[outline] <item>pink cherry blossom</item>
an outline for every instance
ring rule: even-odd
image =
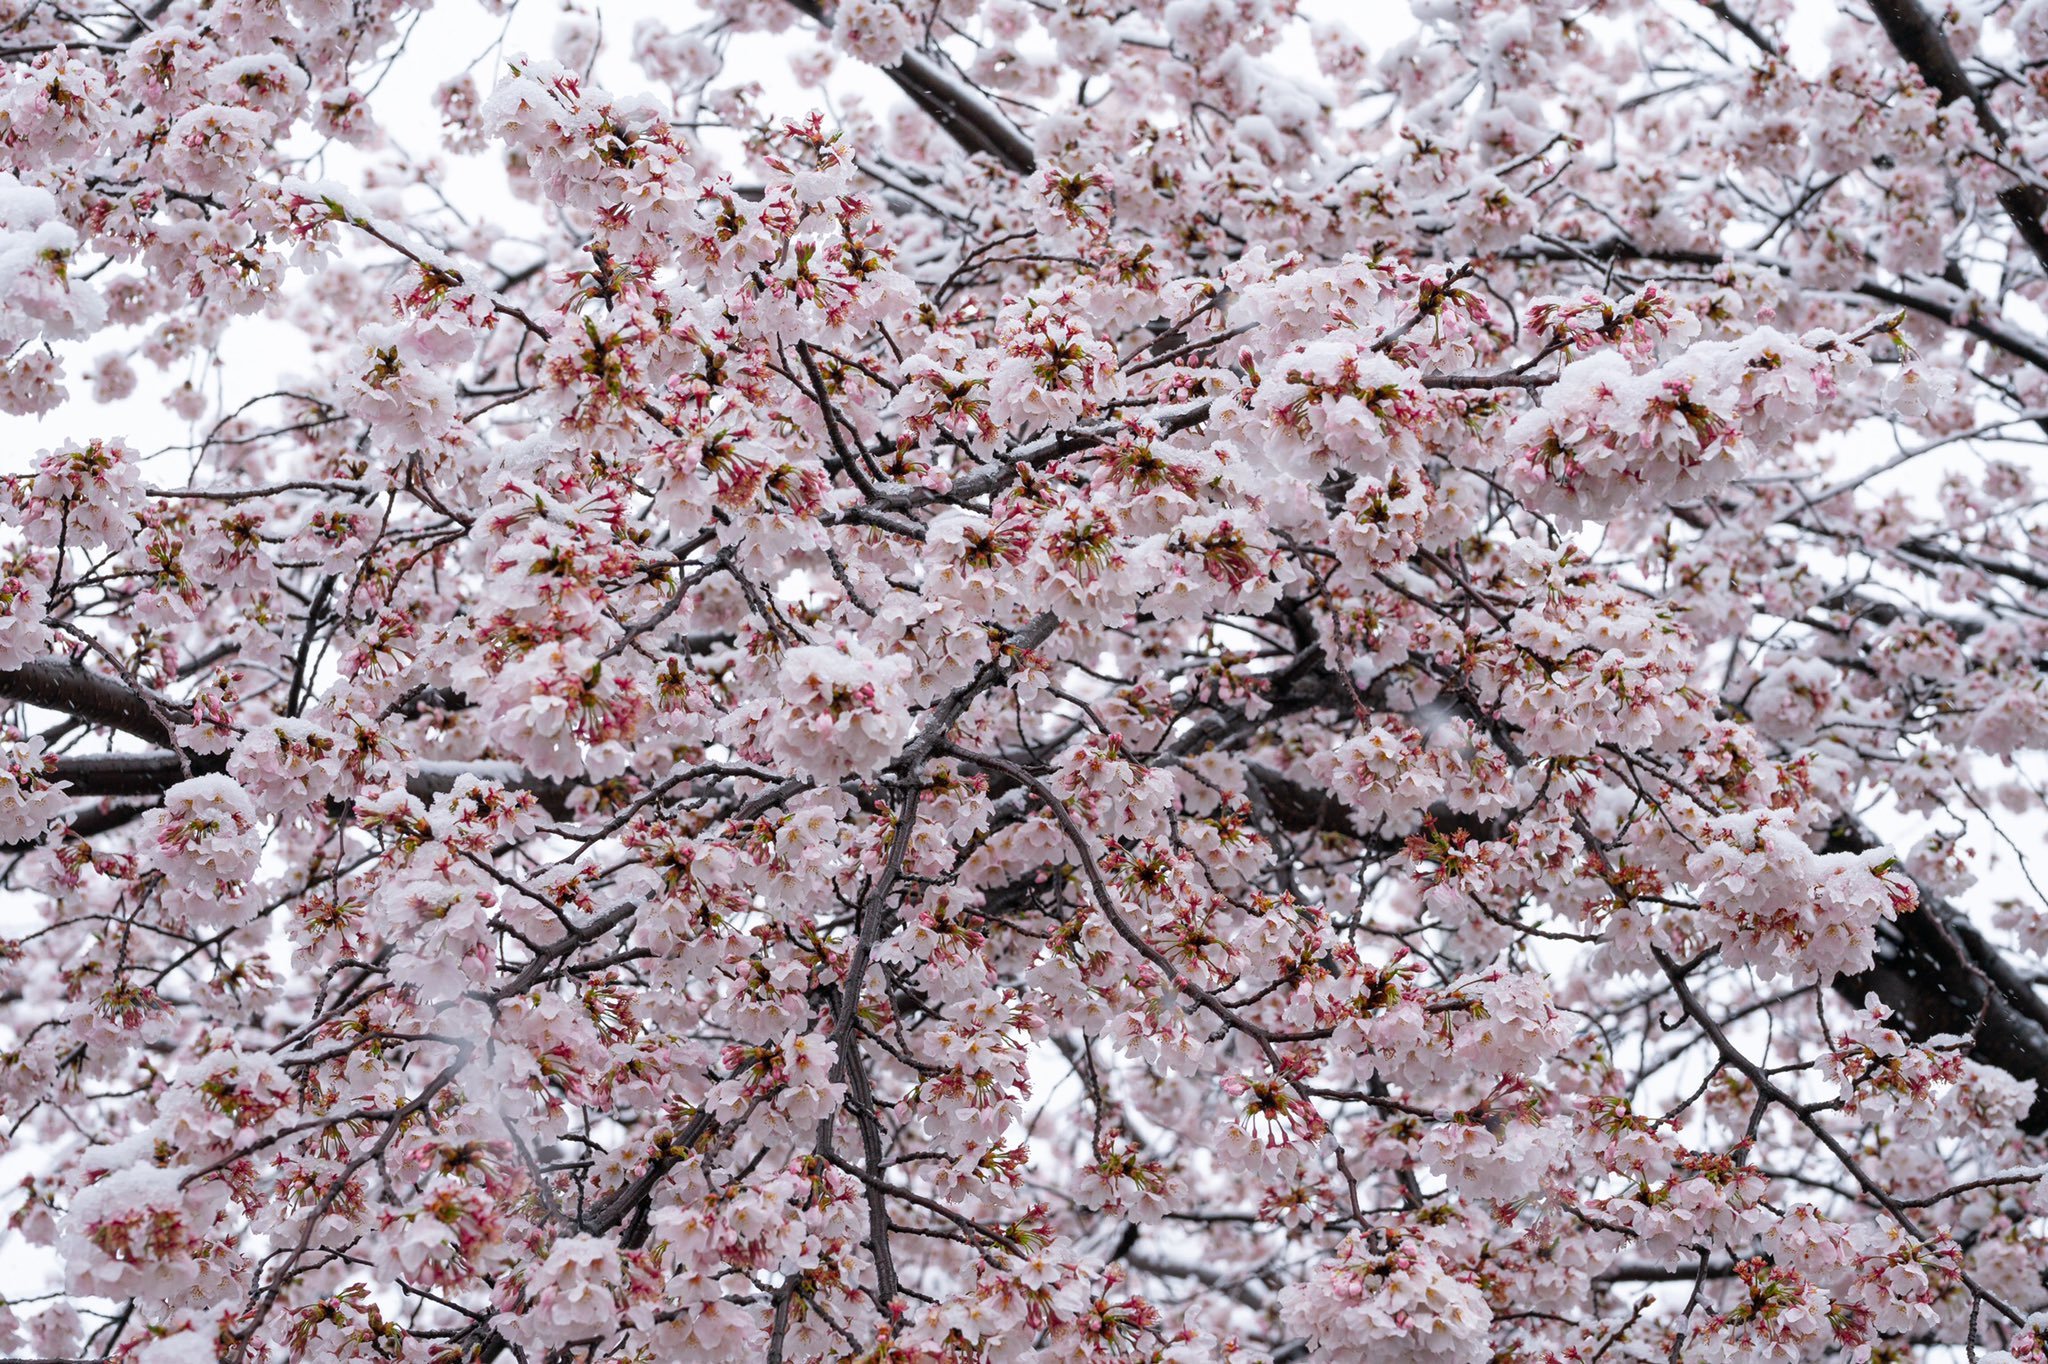
[[[113,1364],[599,1364],[604,1361],[944,1364],[2048,1360],[2048,907],[2037,849],[2048,769],[2048,531],[2036,471],[2048,404],[2048,10],[2041,4],[1420,0],[1390,9],[1253,0],[710,0],[636,13],[579,1],[544,15],[494,0],[174,0],[142,7],[13,6],[0,59],[0,522],[0,1356]]]

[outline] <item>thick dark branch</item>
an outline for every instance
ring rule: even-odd
[[[1746,264],[1788,273],[1790,267],[1783,261],[1749,254],[1643,247],[1618,236],[1588,242],[1546,241],[1527,242],[1499,256],[1508,261],[1546,260],[1558,263],[1603,264],[1619,260],[1709,269],[1731,264]],[[1960,308],[1954,300],[1917,294],[1871,279],[1856,285],[1856,294],[1900,308],[1962,331],[2042,371],[2048,373],[2048,347],[1985,316],[1966,300]]]
[[[1995,116],[1984,93],[1970,81],[1937,22],[1914,0],[1870,0],[1870,7],[1898,54],[1915,68],[1926,83],[1941,95],[1943,105],[1960,101],[1970,103],[1985,133],[2002,145],[2007,139],[2006,131]]]
[[[1915,537],[1899,545],[1901,552],[1921,559],[1967,567],[1987,576],[2005,578],[2037,591],[2048,591],[2048,573],[2020,564],[2008,563],[1948,548],[1925,537]]]
[[[1834,990],[1859,1007],[1872,994],[1893,1011],[1898,1027],[1916,1040],[1942,1035],[1973,1037],[1972,1059],[2038,1085],[2036,1100],[2020,1126],[2036,1136],[2048,1132],[2048,1005],[2023,974],[1950,903],[1922,888],[1919,908],[1887,928],[1880,957],[1869,971],[1835,980]],[[1330,832],[1355,838],[1345,805],[1332,795],[1301,784],[1261,764],[1248,767],[1278,825],[1294,832]],[[1859,825],[1845,821],[1829,831],[1825,852],[1868,852],[1881,844]],[[1446,810],[1436,813],[1440,831],[1491,839],[1501,831]]]
[[[884,73],[955,141],[971,153],[989,154],[1019,174],[1030,174],[1035,168],[1035,152],[1030,142],[978,89],[922,53],[910,52]],[[832,25],[823,5],[814,0],[786,0],[794,8],[827,29]]]
[[[1734,12],[1728,5],[1717,0],[1709,0],[1706,7],[1724,22],[1739,33],[1754,46],[1768,56],[1777,57],[1782,55],[1777,44],[1766,35],[1750,20]],[[1685,1272],[1688,1277],[1695,1271],[1688,1267]]]
[[[1972,307],[1959,311],[1945,302],[1909,293],[1871,280],[1858,285],[1856,292],[1866,297],[1904,308],[1963,331],[2044,372],[2048,372],[2048,351],[2035,341],[1981,316]]]
[[[167,700],[147,696],[119,681],[89,671],[80,666],[51,659],[0,672],[0,700],[18,702],[61,713],[94,726],[111,728],[156,745],[175,747],[175,738],[158,715],[183,718],[184,708]]]
[[[1942,105],[1967,101],[1985,134],[2000,148],[2010,151],[2007,132],[1992,110],[1988,97],[1971,81],[1935,19],[1914,0],[1870,0],[1870,7],[1895,49],[1940,96]],[[2048,195],[2035,185],[2020,183],[2001,191],[1998,199],[2038,263],[2048,271],[2048,230],[2042,226],[2043,213],[2048,211]]]
[[[1022,176],[1035,170],[1035,151],[1027,138],[1013,125],[979,91],[921,54],[907,53],[900,63],[885,72],[920,108],[968,151],[988,153]]]
[[[1836,991],[1859,1006],[1872,994],[1893,1011],[1898,1027],[1916,1040],[1947,1034],[1972,1038],[1971,1058],[2038,1085],[2036,1098],[2020,1127],[2033,1135],[2048,1133],[2048,1005],[1998,948],[1987,941],[1953,905],[1922,888],[1919,909],[1900,918],[1885,935],[1886,949],[1870,970],[1834,981]],[[1829,852],[1865,852],[1879,844],[1862,826],[1846,820],[1831,829],[1823,849]]]
[[[88,799],[157,797],[187,777],[177,754],[161,751],[68,756],[59,757],[50,779],[64,785],[67,795]],[[509,789],[533,792],[541,808],[557,819],[568,817],[572,783],[536,777],[511,764],[482,761],[473,764],[437,762],[407,780],[407,792],[427,804],[452,789],[461,776],[468,774],[499,783]],[[153,806],[139,803],[103,809],[80,807],[66,818],[70,835],[85,838],[124,826]],[[209,754],[191,758],[191,775],[198,776],[226,770],[226,754]],[[39,838],[0,845],[0,854],[11,855],[31,850],[43,840]]]
[[[669,1170],[695,1152],[699,1144],[715,1127],[710,1114],[699,1112],[679,1135],[658,1141],[648,1167],[637,1177],[590,1211],[580,1224],[585,1230],[601,1233],[631,1219],[621,1245],[627,1249],[635,1249],[644,1244],[650,1227],[646,1214],[654,1193]]]
[[[133,754],[75,755],[58,758],[54,779],[66,783],[70,794],[83,797],[158,796],[185,778],[177,755],[159,751]],[[558,816],[564,812],[572,784],[531,775],[511,764],[481,760],[474,763],[451,762],[430,764],[407,781],[407,791],[425,802],[448,792],[463,775],[474,775],[514,790],[532,791],[543,807]],[[193,775],[224,771],[227,765],[225,755],[201,755],[190,762]]]
[[[872,1180],[866,1196],[870,1227],[869,1248],[874,1258],[876,1304],[886,1313],[901,1289],[891,1245],[889,1217],[885,1201],[878,1187],[885,1169],[883,1142],[866,1068],[857,1039],[860,999],[872,951],[883,935],[889,916],[888,898],[900,878],[917,823],[920,789],[912,784],[902,798],[883,867],[861,907],[857,935],[847,956],[846,975],[835,1014],[832,1038],[836,1053],[830,1078],[847,1086],[847,1105],[860,1132],[864,1170]],[[831,1155],[832,1118],[826,1118],[821,1125],[820,1154]]]
[[[58,759],[54,779],[64,783],[70,795],[94,798],[148,796],[159,795],[186,778],[178,755],[161,751],[142,753],[119,753],[64,756]],[[225,755],[205,755],[192,761],[191,769],[194,776],[225,770]]]
[[[1257,784],[1276,823],[1295,834],[1331,832],[1355,838],[1348,807],[1332,793],[1314,789],[1285,776],[1269,766],[1254,762],[1246,765],[1247,775]]]

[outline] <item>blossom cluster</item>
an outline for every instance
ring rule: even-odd
[[[153,1364],[777,1360],[931,1364],[2042,1359],[2048,1247],[2048,909],[2021,853],[2048,791],[2048,527],[2030,460],[2048,405],[2043,6],[1852,7],[1819,39],[1780,6],[1415,0],[1409,29],[1356,33],[1286,0],[716,0],[618,32],[578,0],[543,34],[486,0],[471,67],[415,38],[411,0],[175,0],[118,15],[18,6],[0,61],[0,410],[42,422],[0,469],[0,1148],[24,1182],[0,1198],[0,1257],[54,1268],[0,1302],[0,1355]],[[424,66],[441,127],[420,129],[384,74]],[[283,374],[228,365],[283,329],[303,352]],[[114,419],[161,401],[173,437]]]

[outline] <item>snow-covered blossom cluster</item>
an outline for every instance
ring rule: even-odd
[[[2038,4],[1415,0],[1406,17],[1284,0],[706,0],[621,24],[618,7],[568,0],[547,23],[486,0],[444,51],[413,0],[165,0],[146,6],[13,5],[0,14],[0,401],[17,428],[0,468],[0,1154],[0,1357],[121,1364],[1174,1364],[2048,1360],[2048,905],[2032,852],[2048,789],[2048,527],[2037,469],[2048,404],[2048,8]],[[300,358],[248,375],[226,361],[288,333]]]

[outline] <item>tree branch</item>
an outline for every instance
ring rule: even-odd
[[[2020,972],[1952,904],[1922,887],[1918,909],[1899,918],[1886,936],[1889,949],[1868,971],[1834,981],[1836,991],[1856,1006],[1873,994],[1892,1011],[1900,1028],[1916,1040],[1947,1034],[1972,1038],[1972,1058],[2038,1085],[2035,1101],[2019,1126],[2033,1135],[2048,1133],[2048,1006]],[[1880,844],[1861,824],[1844,819],[1828,832],[1824,852],[1866,852]]]
[[[1941,105],[1967,101],[1984,133],[2002,150],[2010,150],[2007,131],[1997,118],[1985,93],[1970,80],[1937,22],[1914,0],[1870,0],[1870,7],[1896,51],[1941,98]],[[2048,210],[2048,194],[2033,184],[2017,183],[2001,191],[1997,197],[2038,264],[2048,272],[2048,229],[2043,228],[2042,217]]]
[[[983,92],[922,53],[911,52],[883,72],[957,143],[971,153],[988,154],[1022,176],[1035,170],[1035,152],[1029,140],[988,99]],[[818,0],[786,0],[791,6],[827,30],[832,22]]]
[[[0,699],[63,713],[93,726],[110,728],[162,747],[176,747],[175,737],[158,718],[159,712],[183,719],[188,713],[183,705],[136,691],[125,684],[71,663],[51,659],[0,672]]]

